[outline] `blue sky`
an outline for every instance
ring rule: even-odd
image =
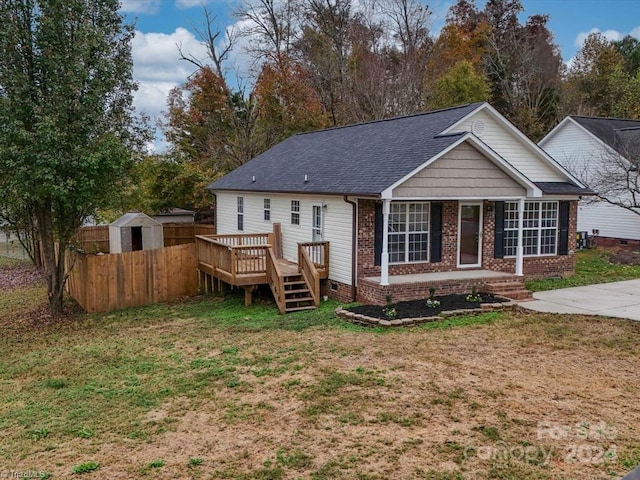
[[[122,0],[122,10],[130,21],[135,21],[137,31],[133,46],[134,75],[140,86],[135,98],[136,107],[157,119],[166,106],[166,96],[170,89],[182,82],[195,70],[188,62],[179,60],[176,44],[181,44],[183,49],[201,58],[205,58],[205,51],[196,38],[195,29],[203,23],[203,2],[216,17],[222,29],[233,26],[237,20],[232,16],[240,1],[200,0]],[[549,25],[561,50],[565,62],[569,62],[587,34],[598,30],[611,39],[619,39],[628,33],[640,39],[640,0],[521,0],[525,10],[523,18],[535,14],[547,14],[551,16]],[[432,31],[437,32],[441,27],[447,10],[454,0],[432,0],[427,2],[432,12]],[[251,63],[240,44],[232,53],[229,64],[246,73]],[[156,147],[163,149],[162,141],[156,141]],[[484,6],[484,0],[476,0],[480,6]]]

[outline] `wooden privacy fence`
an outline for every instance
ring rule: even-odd
[[[68,291],[87,312],[103,312],[173,300],[180,297],[195,295],[198,291],[196,247],[193,243],[158,249],[103,255],[91,255],[77,254],[68,282]],[[73,260],[68,260],[68,268]]]
[[[164,247],[194,243],[196,235],[213,235],[217,232],[215,225],[206,224],[184,223],[165,223],[163,227]],[[101,225],[99,226],[81,227],[76,234],[76,245],[86,253],[109,253],[110,249],[109,236],[109,225]]]
[[[215,225],[187,223],[164,223],[163,227],[164,245],[165,247],[190,243],[194,243],[196,235],[213,235],[217,232]]]
[[[109,229],[108,225],[101,225],[99,226],[91,226],[79,228],[75,235],[76,245],[87,253],[96,253],[100,252],[107,253],[109,252]]]

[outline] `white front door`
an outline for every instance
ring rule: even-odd
[[[459,207],[458,249],[458,267],[477,267],[481,266],[482,243],[482,203],[464,204],[461,203]]]
[[[312,218],[312,241],[316,242],[319,241],[323,241],[323,210],[321,205],[313,205]]]

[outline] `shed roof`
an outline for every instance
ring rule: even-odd
[[[162,224],[145,214],[141,212],[128,212],[123,215],[110,224],[110,226],[120,228],[124,227],[139,226],[149,226],[160,225]]]

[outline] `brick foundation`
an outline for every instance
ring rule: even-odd
[[[390,295],[393,303],[401,301],[425,298],[429,297],[429,288],[436,288],[436,296],[452,294],[470,294],[474,285],[480,291],[484,290],[485,282],[493,282],[504,281],[514,278],[510,275],[505,275],[505,277],[493,277],[485,279],[465,279],[446,281],[432,281],[408,283],[394,284],[386,286],[382,286],[378,283],[374,281],[366,279],[361,279],[357,291],[357,301],[366,304],[383,305],[387,303],[387,295]]]
[[[354,301],[352,287],[344,283],[329,279],[329,280],[322,280],[321,291],[323,296],[327,296],[338,301],[342,303],[349,303]]]
[[[640,240],[608,237],[601,237],[599,236],[595,238],[594,243],[596,246],[605,248],[626,249],[631,249],[636,250],[640,248]]]

